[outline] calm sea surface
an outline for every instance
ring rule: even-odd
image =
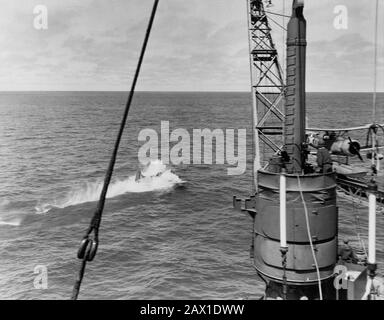
[[[137,93],[121,146],[100,232],[100,246],[96,259],[88,265],[80,296],[84,299],[242,299],[263,294],[264,284],[257,277],[249,258],[249,250],[251,239],[251,218],[232,209],[232,195],[247,196],[251,190],[250,151],[246,173],[239,176],[227,176],[227,165],[171,165],[172,179],[144,186],[136,184],[133,177],[138,167],[139,131],[148,128],[160,132],[160,121],[169,121],[170,129],[212,129],[240,128],[249,130],[251,124],[250,95],[246,93]],[[0,299],[66,299],[70,297],[78,268],[77,249],[95,208],[127,95],[123,93],[50,92],[46,93],[0,93]],[[370,94],[317,93],[308,95],[308,118],[310,126],[354,126],[370,123],[372,98]],[[340,198],[339,202],[341,218],[340,225],[342,236],[352,238],[354,246],[359,246],[356,234],[356,215],[365,241],[367,229],[367,208],[352,205],[350,201]],[[34,289],[35,266],[45,266],[48,271],[48,290]],[[384,261],[383,215],[378,216],[378,257],[381,269]],[[384,95],[380,95],[377,120],[383,123]],[[248,150],[252,142],[248,138]]]

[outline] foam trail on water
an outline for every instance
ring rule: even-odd
[[[19,212],[14,211],[9,208],[10,202],[11,201],[5,200],[1,200],[0,203],[0,226],[20,226],[22,219]]]
[[[16,219],[7,220],[9,221],[0,220],[0,226],[20,226],[22,219],[14,218]]]
[[[162,162],[157,160],[150,163],[142,172],[143,177],[139,180],[135,181],[135,175],[123,180],[117,180],[111,183],[108,190],[107,198],[112,198],[127,193],[139,193],[170,189],[179,184],[184,183],[177,175],[171,172]],[[82,185],[71,190],[65,197],[56,199],[52,201],[40,204],[35,207],[36,213],[41,214],[46,213],[53,208],[58,208],[62,209],[71,206],[89,202],[98,201],[102,190],[103,184],[102,180],[97,182],[89,182]]]

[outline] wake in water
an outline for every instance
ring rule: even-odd
[[[4,220],[0,219],[0,226],[20,226],[22,219],[23,218],[11,218],[10,220],[6,219]]]
[[[0,226],[18,226],[20,225],[22,221],[22,217],[16,212],[12,211],[9,207],[10,203],[8,200],[1,200],[0,203]]]
[[[123,180],[117,180],[111,183],[108,190],[107,198],[112,198],[127,193],[137,193],[148,192],[171,189],[176,186],[185,183],[180,178],[169,169],[159,160],[154,160],[147,167],[142,170],[141,177],[138,181],[135,175]],[[62,209],[71,206],[89,202],[93,202],[99,200],[103,185],[103,181],[97,182],[88,182],[79,187],[72,190],[63,198],[56,199],[46,203],[38,204],[35,209],[37,214],[42,214],[46,213],[53,208],[57,208]]]

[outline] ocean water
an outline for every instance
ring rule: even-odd
[[[232,195],[248,196],[251,189],[250,93],[137,93],[121,145],[100,231],[100,246],[95,260],[88,264],[80,295],[81,299],[246,299],[264,294],[264,284],[257,276],[249,257],[252,225],[249,216],[232,210]],[[57,92],[25,93],[0,93],[0,299],[69,299],[80,262],[75,258],[78,247],[95,209],[126,99],[127,93],[112,92]],[[207,164],[169,165],[164,176],[142,183],[135,183],[135,175],[138,168],[138,150],[143,143],[138,141],[139,132],[144,129],[153,129],[160,133],[160,121],[169,121],[170,129],[183,128],[190,132],[194,129],[248,129],[247,169],[243,175],[227,176],[228,165]],[[360,93],[308,93],[308,121],[310,126],[352,126],[370,123],[372,95]],[[365,242],[367,231],[367,210],[364,206],[354,205],[351,200],[339,198],[341,239],[348,236],[357,247],[357,231],[362,233],[361,237]],[[35,269],[38,265],[46,267],[48,272],[48,289],[35,289]],[[383,215],[378,215],[378,259],[381,269],[384,261]],[[384,97],[381,93],[379,101],[378,121],[383,120]]]

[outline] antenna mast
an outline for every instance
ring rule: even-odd
[[[272,155],[282,150],[283,143],[284,105],[285,87],[283,73],[278,58],[278,52],[272,39],[270,22],[265,10],[265,6],[263,0],[247,0],[251,67],[251,75],[253,102],[253,132],[254,144],[253,149],[254,155],[254,169],[255,185],[257,189],[257,172],[261,167],[265,166]],[[269,1],[266,5],[270,5]]]

